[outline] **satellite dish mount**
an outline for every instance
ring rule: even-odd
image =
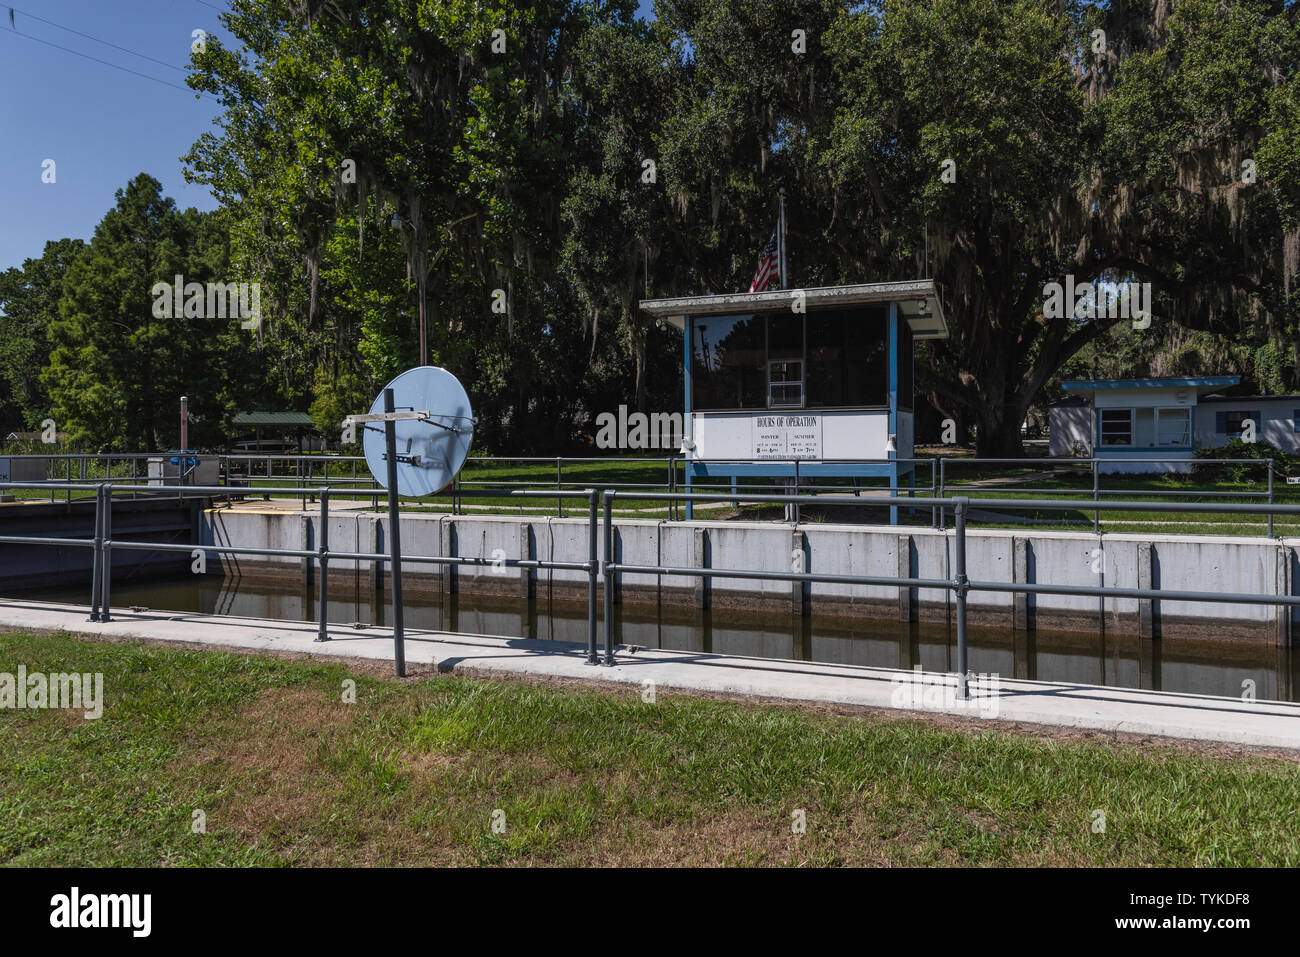
[[[420,366],[402,373],[385,386],[367,414],[349,416],[345,424],[363,424],[363,449],[372,475],[388,490],[388,536],[393,600],[395,667],[397,676],[405,677],[404,622],[401,582],[401,561],[399,495],[415,497],[435,494],[450,485],[464,464],[472,439],[474,422],[467,393],[453,374],[436,366]],[[370,423],[382,423],[382,429]]]

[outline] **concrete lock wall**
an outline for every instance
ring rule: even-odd
[[[1291,595],[1300,569],[1300,539],[1162,536],[981,529],[967,532],[967,575],[974,581]],[[614,561],[625,564],[788,572],[798,570],[840,575],[951,579],[955,532],[921,528],[819,524],[796,526],[766,523],[619,519],[615,524]],[[404,565],[404,588],[445,593],[461,590],[505,596],[586,600],[587,573],[579,569],[522,569],[505,566],[500,559],[530,559],[581,563],[589,555],[586,518],[407,514],[400,519],[404,555],[474,557],[486,564],[473,566]],[[1186,636],[1290,642],[1295,610],[1260,605],[971,591],[968,605],[971,624],[1022,629],[1081,630],[1156,637]],[[615,601],[727,611],[734,615],[810,614],[895,620],[943,620],[952,614],[952,596],[946,589],[627,573],[615,583]],[[319,531],[318,513],[214,509],[203,513],[201,543],[316,549]],[[387,553],[387,516],[337,512],[330,514],[329,550]],[[308,585],[315,580],[315,560],[267,556],[225,556],[209,553],[209,568],[235,575],[291,577]],[[386,562],[333,559],[329,564],[331,578],[381,590],[388,588]]]

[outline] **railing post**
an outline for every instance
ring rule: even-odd
[[[329,486],[324,486],[320,493],[320,527],[318,533],[318,555],[319,581],[318,635],[315,641],[322,642],[331,640],[328,635],[327,624],[328,566],[329,506]]]
[[[798,525],[800,521],[800,506],[797,497],[799,495],[800,481],[799,458],[794,459],[794,493],[796,500],[793,505],[792,515],[794,524]]]
[[[1094,506],[1094,531],[1096,535],[1100,533],[1099,517],[1100,513],[1099,496],[1100,492],[1099,485],[1099,472],[1098,461],[1095,457],[1091,460],[1093,475],[1093,501],[1098,504]]]
[[[104,489],[101,483],[96,490],[92,555],[92,581],[91,610],[89,621],[97,623],[100,619],[99,609],[100,604],[102,553],[102,526],[104,499]]]
[[[101,581],[100,622],[111,622],[111,580],[112,562],[111,553],[112,521],[112,485],[104,485],[104,506],[102,522],[101,563]]]
[[[604,493],[604,556],[602,566],[602,580],[604,619],[604,637],[605,653],[602,665],[607,666],[615,665],[613,650],[613,599],[614,585],[609,567],[614,557],[614,539],[612,521],[612,499],[614,492],[607,489]]]
[[[939,473],[938,496],[941,499],[945,498],[946,468],[946,458],[941,458],[939,464]],[[942,504],[939,508],[939,530],[943,532],[946,528],[946,509]]]
[[[1273,538],[1274,532],[1274,515],[1271,509],[1274,503],[1274,460],[1270,457],[1267,461],[1268,483],[1268,502],[1270,509],[1268,516],[1268,536]]]
[[[597,579],[600,568],[600,560],[598,550],[599,510],[599,489],[589,489],[588,536],[588,642],[586,665],[597,665],[599,661],[597,649]],[[609,589],[608,582],[604,588]]]
[[[931,481],[930,498],[938,498],[938,483],[939,461],[938,457],[933,457],[930,461],[931,467]],[[938,528],[938,509],[932,505],[931,509],[932,515],[932,528]]]
[[[966,572],[966,511],[968,499],[960,496],[955,503],[955,544],[954,553],[955,571],[954,584],[957,624],[957,645],[958,661],[957,696],[962,700],[969,698],[968,675],[967,618],[967,602],[968,580]]]
[[[556,456],[556,486],[557,492],[562,491],[562,457]],[[563,517],[563,498],[557,495],[557,513],[558,517]]]
[[[677,490],[676,481],[676,456],[671,454],[668,460],[669,472],[669,481],[668,486],[670,495],[675,495]],[[669,519],[673,521],[677,520],[678,511],[677,500],[673,497],[669,503]]]

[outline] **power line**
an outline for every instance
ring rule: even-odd
[[[188,93],[196,93],[196,91],[167,81],[157,77],[127,68],[37,37],[15,31],[4,31],[25,39],[31,40],[56,49],[82,57],[112,68]]]
[[[186,72],[185,68],[174,65],[101,39],[29,13],[20,8],[10,7],[10,11],[15,11],[30,19],[35,20],[76,35],[113,48],[183,73]]]
[[[206,2],[206,0],[196,0],[194,1],[215,10],[219,12],[227,12],[224,8],[218,7],[210,3]]]

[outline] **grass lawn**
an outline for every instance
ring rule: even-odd
[[[1300,836],[1291,817],[1300,795],[1300,766],[1287,760],[1161,745],[1117,744],[1096,734],[1051,740],[1024,733],[967,730],[911,718],[838,715],[793,708],[664,695],[649,705],[637,694],[441,676],[395,681],[332,663],[82,640],[63,635],[0,635],[0,670],[103,672],[107,703],[98,722],[69,711],[0,710],[0,863],[26,865],[524,864],[563,865],[761,864],[766,865],[1300,865]],[[806,813],[807,833],[792,834],[792,813]],[[206,814],[206,833],[191,833],[195,809]],[[348,678],[356,681],[356,704],[340,700]],[[1092,832],[1095,809],[1106,813],[1105,833]],[[491,830],[496,810],[504,813],[505,833]]]

